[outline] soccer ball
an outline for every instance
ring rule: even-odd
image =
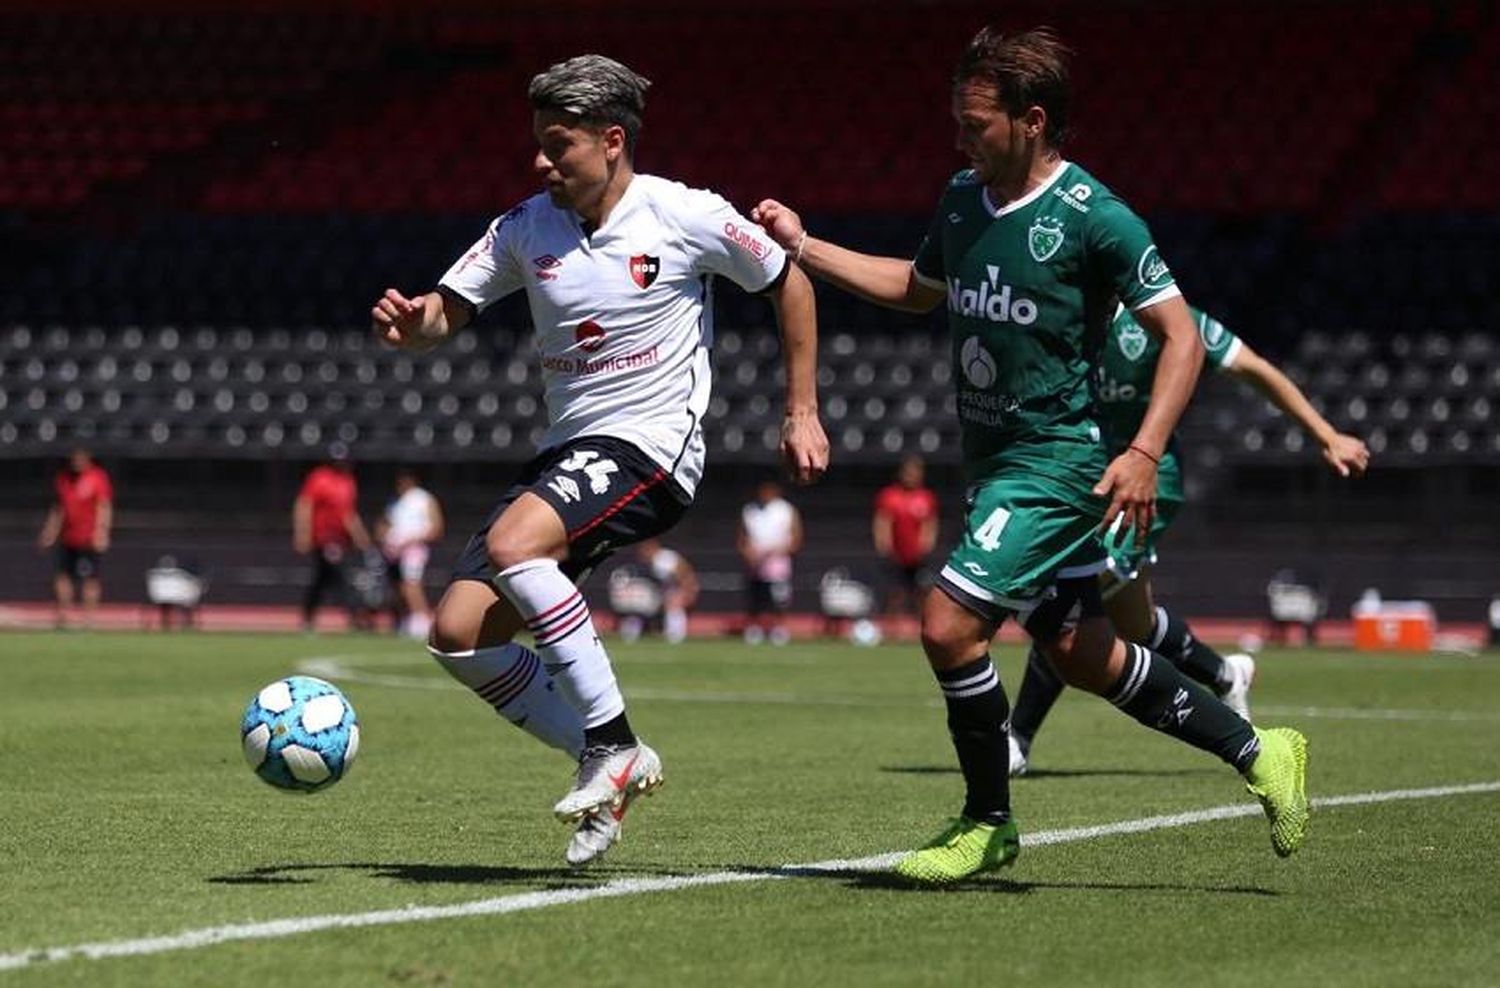
[[[241,723],[242,748],[247,762],[262,780],[281,789],[312,792],[331,785],[347,773],[357,754],[360,737],[355,711],[339,689],[322,679],[299,675],[276,681],[264,687],[248,704]]]
[[[963,374],[973,387],[980,390],[989,389],[995,382],[998,371],[996,363],[992,355],[986,350],[977,336],[971,336],[965,340],[960,349],[960,363]]]

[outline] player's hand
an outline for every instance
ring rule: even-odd
[[[312,550],[312,546],[310,537],[299,534],[293,536],[293,547],[295,552],[302,555],[308,555]]]
[[[1345,434],[1336,434],[1323,449],[1323,457],[1341,477],[1362,476],[1368,467],[1370,453],[1364,442],[1353,436]]]
[[[796,483],[805,485],[816,482],[826,470],[829,462],[829,443],[817,414],[812,412],[789,412],[783,420],[782,428],[781,451],[788,474]]]
[[[391,345],[408,349],[429,349],[436,341],[425,335],[422,330],[426,315],[426,295],[420,295],[409,299],[393,288],[387,290],[371,310],[373,330],[383,341]]]
[[[763,227],[772,238],[784,249],[793,250],[806,233],[799,214],[775,199],[765,199],[751,210],[750,218]]]
[[[1157,480],[1157,463],[1144,454],[1134,449],[1128,449],[1110,463],[1100,481],[1092,491],[1096,496],[1109,497],[1111,501],[1100,528],[1104,531],[1134,532],[1136,546],[1145,546],[1155,515]]]
[[[110,544],[110,540],[108,535],[100,535],[95,538],[94,543],[94,551],[101,553],[107,552]]]

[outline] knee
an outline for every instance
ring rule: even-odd
[[[428,647],[435,652],[454,654],[472,650],[478,647],[480,631],[482,622],[454,607],[440,605],[434,613],[428,636]]]
[[[1050,642],[1038,646],[1067,685],[1097,694],[1105,693],[1113,684],[1117,677],[1111,670],[1113,649],[1117,642],[1111,630],[1107,635],[1095,634],[1096,629],[1067,629]]]

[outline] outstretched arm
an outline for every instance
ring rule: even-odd
[[[868,301],[885,307],[914,312],[929,312],[943,300],[944,292],[917,281],[910,260],[863,254],[808,235],[797,213],[776,200],[765,199],[751,211],[751,218],[762,225],[781,246],[792,253],[798,264],[813,274]]]
[[[806,484],[818,480],[827,468],[829,459],[829,444],[820,421],[816,388],[817,332],[815,301],[812,286],[804,273],[794,265],[789,265],[786,275],[770,293],[782,334],[782,346],[786,369],[786,406],[782,429],[781,451],[788,471],[796,482]]]
[[[1367,468],[1370,454],[1364,443],[1356,437],[1338,432],[1311,404],[1303,392],[1280,369],[1244,344],[1226,370],[1237,378],[1250,384],[1284,413],[1297,422],[1306,433],[1320,444],[1325,461],[1342,477],[1361,476]]]
[[[431,349],[447,337],[467,324],[470,318],[469,308],[445,292],[435,291],[409,298],[394,288],[388,288],[372,309],[372,329],[383,341],[396,347],[423,352]]]

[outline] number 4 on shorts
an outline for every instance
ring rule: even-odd
[[[997,507],[974,533],[975,540],[979,547],[988,552],[995,551],[999,546],[1001,535],[1011,517],[1011,513],[1002,507]]]

